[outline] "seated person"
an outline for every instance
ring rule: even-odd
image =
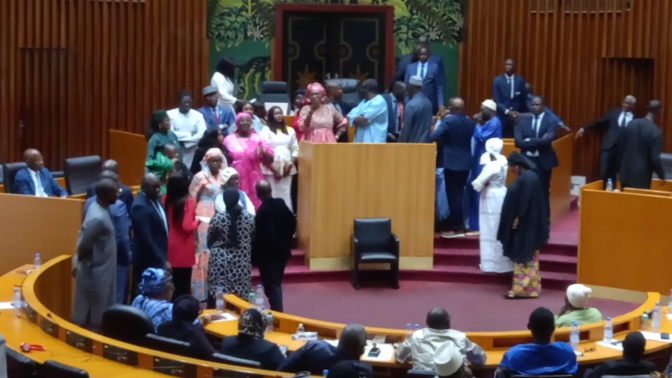
[[[472,377],[471,371],[466,366],[463,355],[458,346],[453,341],[447,341],[438,347],[433,358],[434,369],[437,373],[437,377],[442,378],[463,378]]]
[[[173,169],[175,164],[178,160],[178,149],[173,145],[168,144],[164,146],[157,146],[153,157],[146,160],[145,164],[146,172],[155,174],[160,179],[161,183],[160,196],[164,195],[166,191],[166,185],[169,173]]]
[[[148,268],[143,271],[140,283],[138,287],[140,294],[133,301],[131,305],[136,308],[143,310],[148,315],[156,330],[160,324],[172,320],[173,305],[170,301],[173,295],[175,288],[172,279],[172,275],[163,269],[157,268]]]
[[[119,183],[120,190],[119,191],[118,197],[127,207],[130,211],[133,201],[133,194],[131,189],[127,186],[121,183]],[[119,173],[118,163],[114,160],[110,159],[103,162],[101,166],[101,173],[107,171],[111,171],[118,175]],[[95,183],[87,187],[86,196],[87,199],[95,195]]]
[[[427,312],[426,321],[427,328],[415,331],[410,340],[407,340],[400,344],[396,352],[396,360],[400,363],[405,363],[411,356],[413,363],[413,369],[418,370],[433,370],[434,366],[434,356],[437,349],[447,341],[451,341],[455,344],[462,355],[471,363],[481,365],[485,363],[487,357],[482,348],[469,340],[463,332],[450,329],[450,318],[448,313],[445,309],[437,307]]]
[[[28,168],[23,168],[17,171],[14,177],[12,192],[16,194],[41,197],[50,197],[54,196],[67,197],[67,192],[57,183],[48,169],[44,168],[44,162],[41,153],[35,149],[27,149],[24,153],[24,159]]]
[[[642,360],[644,355],[646,340],[640,332],[636,331],[627,335],[623,343],[623,359],[615,361],[608,361],[599,365],[594,369],[586,370],[585,378],[600,378],[607,375],[624,376],[649,375],[656,370],[656,366],[653,362]]]
[[[533,343],[515,345],[505,352],[498,369],[507,369],[511,374],[522,375],[576,374],[578,367],[575,352],[569,344],[560,341],[550,342],[555,329],[554,322],[554,317],[551,311],[544,307],[539,307],[530,314],[527,328],[532,332]],[[495,377],[499,376],[496,372]]]
[[[255,309],[248,309],[240,316],[238,324],[238,335],[225,337],[222,341],[220,353],[230,356],[260,362],[262,369],[273,370],[277,370],[285,359],[285,357],[276,344],[264,339],[264,333],[267,325],[265,316],[259,311]]]
[[[287,372],[295,372],[308,371],[313,375],[322,375],[324,370],[329,370],[336,364],[342,361],[351,361],[358,369],[359,373],[359,377],[371,378],[372,374],[372,369],[370,365],[359,361],[364,351],[366,344],[366,332],[363,326],[358,324],[350,324],[345,326],[341,333],[337,348],[323,340],[313,340],[309,341],[302,347],[290,355],[281,366],[279,370]]]
[[[208,340],[204,330],[198,321],[200,309],[200,303],[196,298],[190,295],[184,295],[177,298],[173,304],[172,313],[172,319],[159,325],[157,333],[160,336],[186,342],[191,345],[191,356],[195,358],[207,359],[217,352]]]
[[[558,315],[555,319],[555,327],[567,327],[571,326],[573,321],[577,321],[579,325],[602,321],[603,317],[599,310],[587,306],[588,301],[592,293],[592,289],[581,284],[572,284],[567,287],[566,292],[565,304]]]

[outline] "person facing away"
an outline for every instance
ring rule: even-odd
[[[432,63],[429,59],[431,52],[429,46],[423,46],[416,50],[418,60],[414,63],[407,65],[404,82],[408,84],[411,76],[418,76],[422,82],[422,92],[430,102],[432,106],[432,114],[436,114],[437,110],[442,115],[445,109],[444,102],[445,74],[436,63]]]
[[[587,370],[584,376],[587,378],[600,378],[604,376],[648,376],[653,372],[657,371],[656,366],[653,362],[644,360],[644,356],[646,341],[642,333],[636,331],[627,335],[623,343],[623,352],[621,360],[613,360],[602,363],[595,368]]]
[[[273,198],[271,185],[265,179],[256,184],[256,195],[262,202],[255,217],[255,235],[252,246],[252,255],[253,263],[259,267],[262,284],[272,310],[283,312],[283,298],[281,286],[285,268],[291,254],[291,244],[296,228],[296,218],[281,198]]]
[[[165,321],[158,326],[157,333],[160,336],[189,343],[190,349],[191,357],[205,359],[210,358],[216,351],[208,339],[198,319],[200,310],[200,303],[196,298],[190,295],[183,295],[176,298],[172,307],[172,316],[171,320]]]
[[[431,134],[430,140],[438,143],[438,147],[442,152],[445,182],[448,205],[450,212],[447,223],[447,231],[441,234],[444,238],[463,234],[465,228],[464,219],[464,195],[468,174],[475,164],[471,149],[471,142],[475,127],[475,122],[465,114],[465,105],[462,98],[456,97],[449,100],[449,107],[450,113],[441,120]]]
[[[218,92],[216,87],[210,85],[203,88],[203,94],[206,105],[197,110],[203,115],[206,125],[207,130],[217,130],[221,131],[223,135],[228,135],[229,126],[233,125],[235,121],[235,115],[231,107],[225,107],[218,104]]]
[[[234,104],[238,101],[235,95],[235,87],[234,83],[235,77],[235,64],[230,58],[222,58],[218,63],[215,71],[212,76],[210,85],[217,89],[218,97],[218,102],[220,106],[233,110]]]
[[[600,118],[589,123],[578,130],[575,137],[577,139],[583,136],[586,131],[606,128],[606,132],[602,138],[600,146],[599,173],[599,178],[604,181],[604,188],[606,186],[608,179],[612,179],[612,183],[615,185],[620,168],[619,145],[620,134],[634,118],[633,110],[637,101],[635,97],[631,95],[626,95],[622,102],[620,108],[612,108]]]
[[[116,249],[117,253],[116,258],[116,304],[124,304],[126,299],[126,293],[130,264],[131,253],[130,240],[131,222],[129,212],[124,202],[117,198],[116,201],[109,206],[109,211],[113,224],[115,232]],[[86,219],[86,215],[90,207],[97,202],[97,195],[94,195],[86,200],[83,207],[82,218],[82,223]],[[106,170],[100,173],[98,177],[98,181],[105,179],[112,179],[118,186],[118,175],[112,171]]]
[[[172,276],[168,271],[158,268],[146,268],[141,275],[141,280],[138,286],[139,293],[132,302],[131,306],[139,309],[145,312],[151,320],[156,330],[163,322],[172,320],[173,305],[171,301],[175,289]]]
[[[364,352],[366,344],[366,332],[363,326],[359,324],[348,324],[343,328],[336,348],[324,340],[312,340],[290,355],[279,368],[280,371],[291,372],[309,371],[313,375],[322,375],[324,369],[328,370],[337,363],[344,361],[351,361],[357,368],[359,372],[359,377],[371,378],[372,374],[372,370],[371,366],[360,361],[360,357]]]
[[[264,339],[264,335],[267,325],[266,316],[256,309],[249,309],[242,313],[238,322],[238,334],[234,336],[227,336],[222,339],[220,353],[230,356],[259,362],[262,369],[273,370],[277,370],[285,360],[285,356],[282,353],[277,344]]]
[[[463,355],[456,344],[450,341],[447,341],[438,347],[433,357],[434,370],[436,371],[436,376],[440,378],[469,378],[473,376],[470,370],[466,365]]]
[[[410,100],[406,103],[404,115],[404,128],[402,128],[398,141],[401,143],[426,143],[430,142],[430,138],[433,112],[431,103],[422,91],[423,81],[419,76],[411,76],[407,86],[407,90]]]
[[[396,69],[392,82],[393,83],[400,81],[404,81],[406,71],[408,65],[412,63],[417,62],[418,57],[415,53],[419,48],[424,47],[428,47],[430,44],[429,36],[423,35],[418,37],[415,47],[412,52],[405,55],[397,62]],[[440,71],[445,73],[445,70],[441,56],[437,54],[429,54],[429,62],[436,64],[439,68]]]
[[[129,213],[134,198],[132,190],[129,187],[118,181],[119,188],[118,199],[120,200],[125,204]],[[102,163],[101,168],[101,173],[106,171],[110,171],[117,175],[117,178],[119,173],[119,169],[117,161],[109,159]],[[95,194],[95,183],[87,187],[86,194],[86,199],[93,197]]]
[[[401,130],[402,122],[401,114],[403,113],[403,110],[406,93],[406,84],[403,82],[398,82],[393,85],[393,88],[392,92],[382,94],[382,96],[386,102],[388,111],[388,131],[387,142],[396,142],[399,136]],[[399,95],[399,91],[404,90],[400,97]]]
[[[347,117],[351,126],[356,128],[354,140],[355,143],[386,143],[388,132],[388,111],[387,104],[383,97],[379,94],[378,83],[373,79],[366,79],[360,88],[360,94],[363,99],[357,106],[348,113]]]
[[[555,327],[570,327],[575,320],[580,325],[602,321],[603,317],[600,311],[595,308],[588,307],[588,301],[592,293],[592,289],[582,284],[572,284],[567,287],[566,292],[565,303],[555,320]]]
[[[410,340],[404,341],[397,349],[395,357],[399,363],[405,363],[410,358],[412,358],[414,370],[434,370],[434,357],[439,347],[448,342],[452,342],[456,347],[459,353],[468,361],[473,364],[480,365],[484,364],[487,358],[485,353],[482,348],[468,339],[465,333],[450,328],[450,318],[448,312],[443,308],[437,307],[432,309],[427,313],[426,320],[427,327],[414,332]]]
[[[555,329],[554,322],[554,317],[551,311],[544,307],[538,307],[529,315],[528,328],[532,334],[533,343],[515,345],[505,352],[498,368],[508,369],[512,374],[523,375],[530,375],[575,374],[578,369],[577,359],[574,351],[570,345],[565,342],[550,342]]]
[[[44,160],[39,150],[30,148],[24,151],[23,157],[27,167],[18,170],[15,174],[13,184],[12,193],[17,194],[40,197],[50,197],[54,196],[63,197],[67,197],[67,192],[57,183],[48,169],[44,168]]]
[[[109,209],[110,205],[116,202],[118,187],[114,180],[107,178],[103,178],[96,183],[96,202],[88,209],[78,237],[75,255],[73,259],[73,273],[76,277],[72,316],[72,322],[78,325],[97,332],[102,324],[103,313],[116,302],[116,276],[117,246],[114,227]]]
[[[519,113],[525,113],[529,111],[527,104],[527,96],[525,84],[525,80],[516,73],[514,60],[509,58],[505,62],[503,74],[495,77],[492,84],[493,101],[494,99],[497,109],[497,115],[501,122],[503,130],[503,135],[506,139],[512,137],[514,133],[514,125]]]
[[[190,168],[197,145],[207,128],[205,120],[202,114],[196,110],[192,109],[193,103],[192,94],[188,91],[180,91],[178,94],[178,107],[170,110],[167,113],[171,123],[171,129],[178,139],[182,146],[182,160],[187,167]]]
[[[665,172],[662,166],[660,157],[662,150],[662,132],[655,122],[660,114],[661,104],[659,100],[651,100],[648,105],[646,117],[631,121],[621,133],[619,147],[621,160],[620,167],[620,180],[623,188],[629,187],[643,189],[650,189],[652,176],[654,172],[661,180],[665,181]]]

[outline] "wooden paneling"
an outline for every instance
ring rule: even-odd
[[[53,170],[60,169],[65,157],[97,154],[108,157],[108,129],[116,129],[143,134],[151,112],[156,109],[176,107],[176,93],[182,89],[192,90],[197,105],[201,103],[201,88],[209,82],[208,56],[209,48],[205,27],[207,18],[205,0],[164,1],[160,0],[129,1],[125,0],[2,0],[0,4],[0,122],[0,157],[5,161],[19,161],[23,148],[34,147],[42,150],[47,166]]]
[[[144,174],[145,161],[147,148],[147,141],[143,135],[125,132],[117,130],[109,130],[109,158],[117,161],[119,168],[119,178],[122,183],[130,186],[139,185]]]
[[[464,97],[470,113],[476,112],[484,99],[492,97],[491,87],[493,78],[503,72],[503,63],[506,58],[515,58],[518,74],[533,84],[535,93],[546,97],[548,105],[574,130],[603,114],[609,108],[618,106],[625,95],[631,93],[638,97],[638,116],[642,116],[645,104],[653,97],[660,99],[665,105],[672,94],[672,76],[666,72],[672,64],[672,40],[664,37],[672,33],[672,4],[668,1],[642,0],[466,0],[465,38],[460,48],[458,93]],[[588,133],[575,145],[573,173],[595,177],[599,152],[600,133]],[[672,112],[664,109],[659,124],[664,127],[664,150],[672,151]]]

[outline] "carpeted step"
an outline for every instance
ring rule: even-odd
[[[440,234],[435,234],[434,243],[434,250],[445,250],[449,249],[454,250],[480,250],[480,245],[478,237],[461,237],[448,239],[440,237]],[[578,247],[574,244],[560,243],[552,242],[554,243],[549,243],[542,249],[544,254],[551,255],[577,256],[578,252]]]
[[[452,265],[463,266],[472,266],[477,267],[480,261],[480,255],[478,250],[468,249],[446,249],[443,248],[434,250],[434,266],[448,266]],[[540,258],[540,270],[545,271],[572,273],[576,272],[577,257],[552,254],[548,254],[542,251]]]

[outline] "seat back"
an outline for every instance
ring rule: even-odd
[[[185,356],[191,356],[191,344],[187,342],[182,341],[164,337],[151,333],[145,334],[144,346],[148,348],[162,351],[168,353],[180,355]]]
[[[361,218],[354,220],[354,235],[358,241],[359,251],[364,252],[375,251],[379,252],[388,250],[390,245],[391,229],[391,218]]]
[[[69,195],[80,194],[86,193],[86,189],[91,185],[96,182],[100,169],[102,161],[100,156],[96,155],[89,156],[77,157],[65,159],[64,172],[66,185],[66,189]]]
[[[343,91],[343,95],[342,100],[346,102],[354,105],[358,104],[361,100],[359,89],[359,82],[355,79],[343,78],[341,79],[336,79],[341,85]]]
[[[145,335],[155,333],[154,327],[152,322],[145,312],[132,306],[120,305],[114,305],[104,312],[102,323],[103,335],[107,337],[137,345],[142,345],[145,339]]]
[[[26,356],[10,348],[6,349],[7,369],[7,377],[26,378],[35,377],[37,374],[37,370],[35,362]]]
[[[261,368],[261,362],[251,360],[234,357],[219,353],[214,353],[211,359],[213,362],[217,362],[221,363],[254,368]]]
[[[0,335],[0,378],[7,378],[7,366],[6,345],[6,341],[2,335]]]
[[[288,86],[286,82],[282,81],[266,81],[262,83],[261,90],[260,101],[266,104],[269,103],[275,103],[290,104],[291,100],[288,91]]]
[[[52,360],[47,360],[43,365],[42,370],[42,374],[44,377],[65,378],[88,378],[89,376],[88,372],[84,370],[63,364],[59,362]]]
[[[644,375],[603,375],[602,378],[650,378],[650,375],[648,374]]]
[[[12,163],[7,163],[3,165],[3,177],[4,193],[13,193],[13,183],[15,174],[20,170],[27,167],[26,162],[16,162]]]

